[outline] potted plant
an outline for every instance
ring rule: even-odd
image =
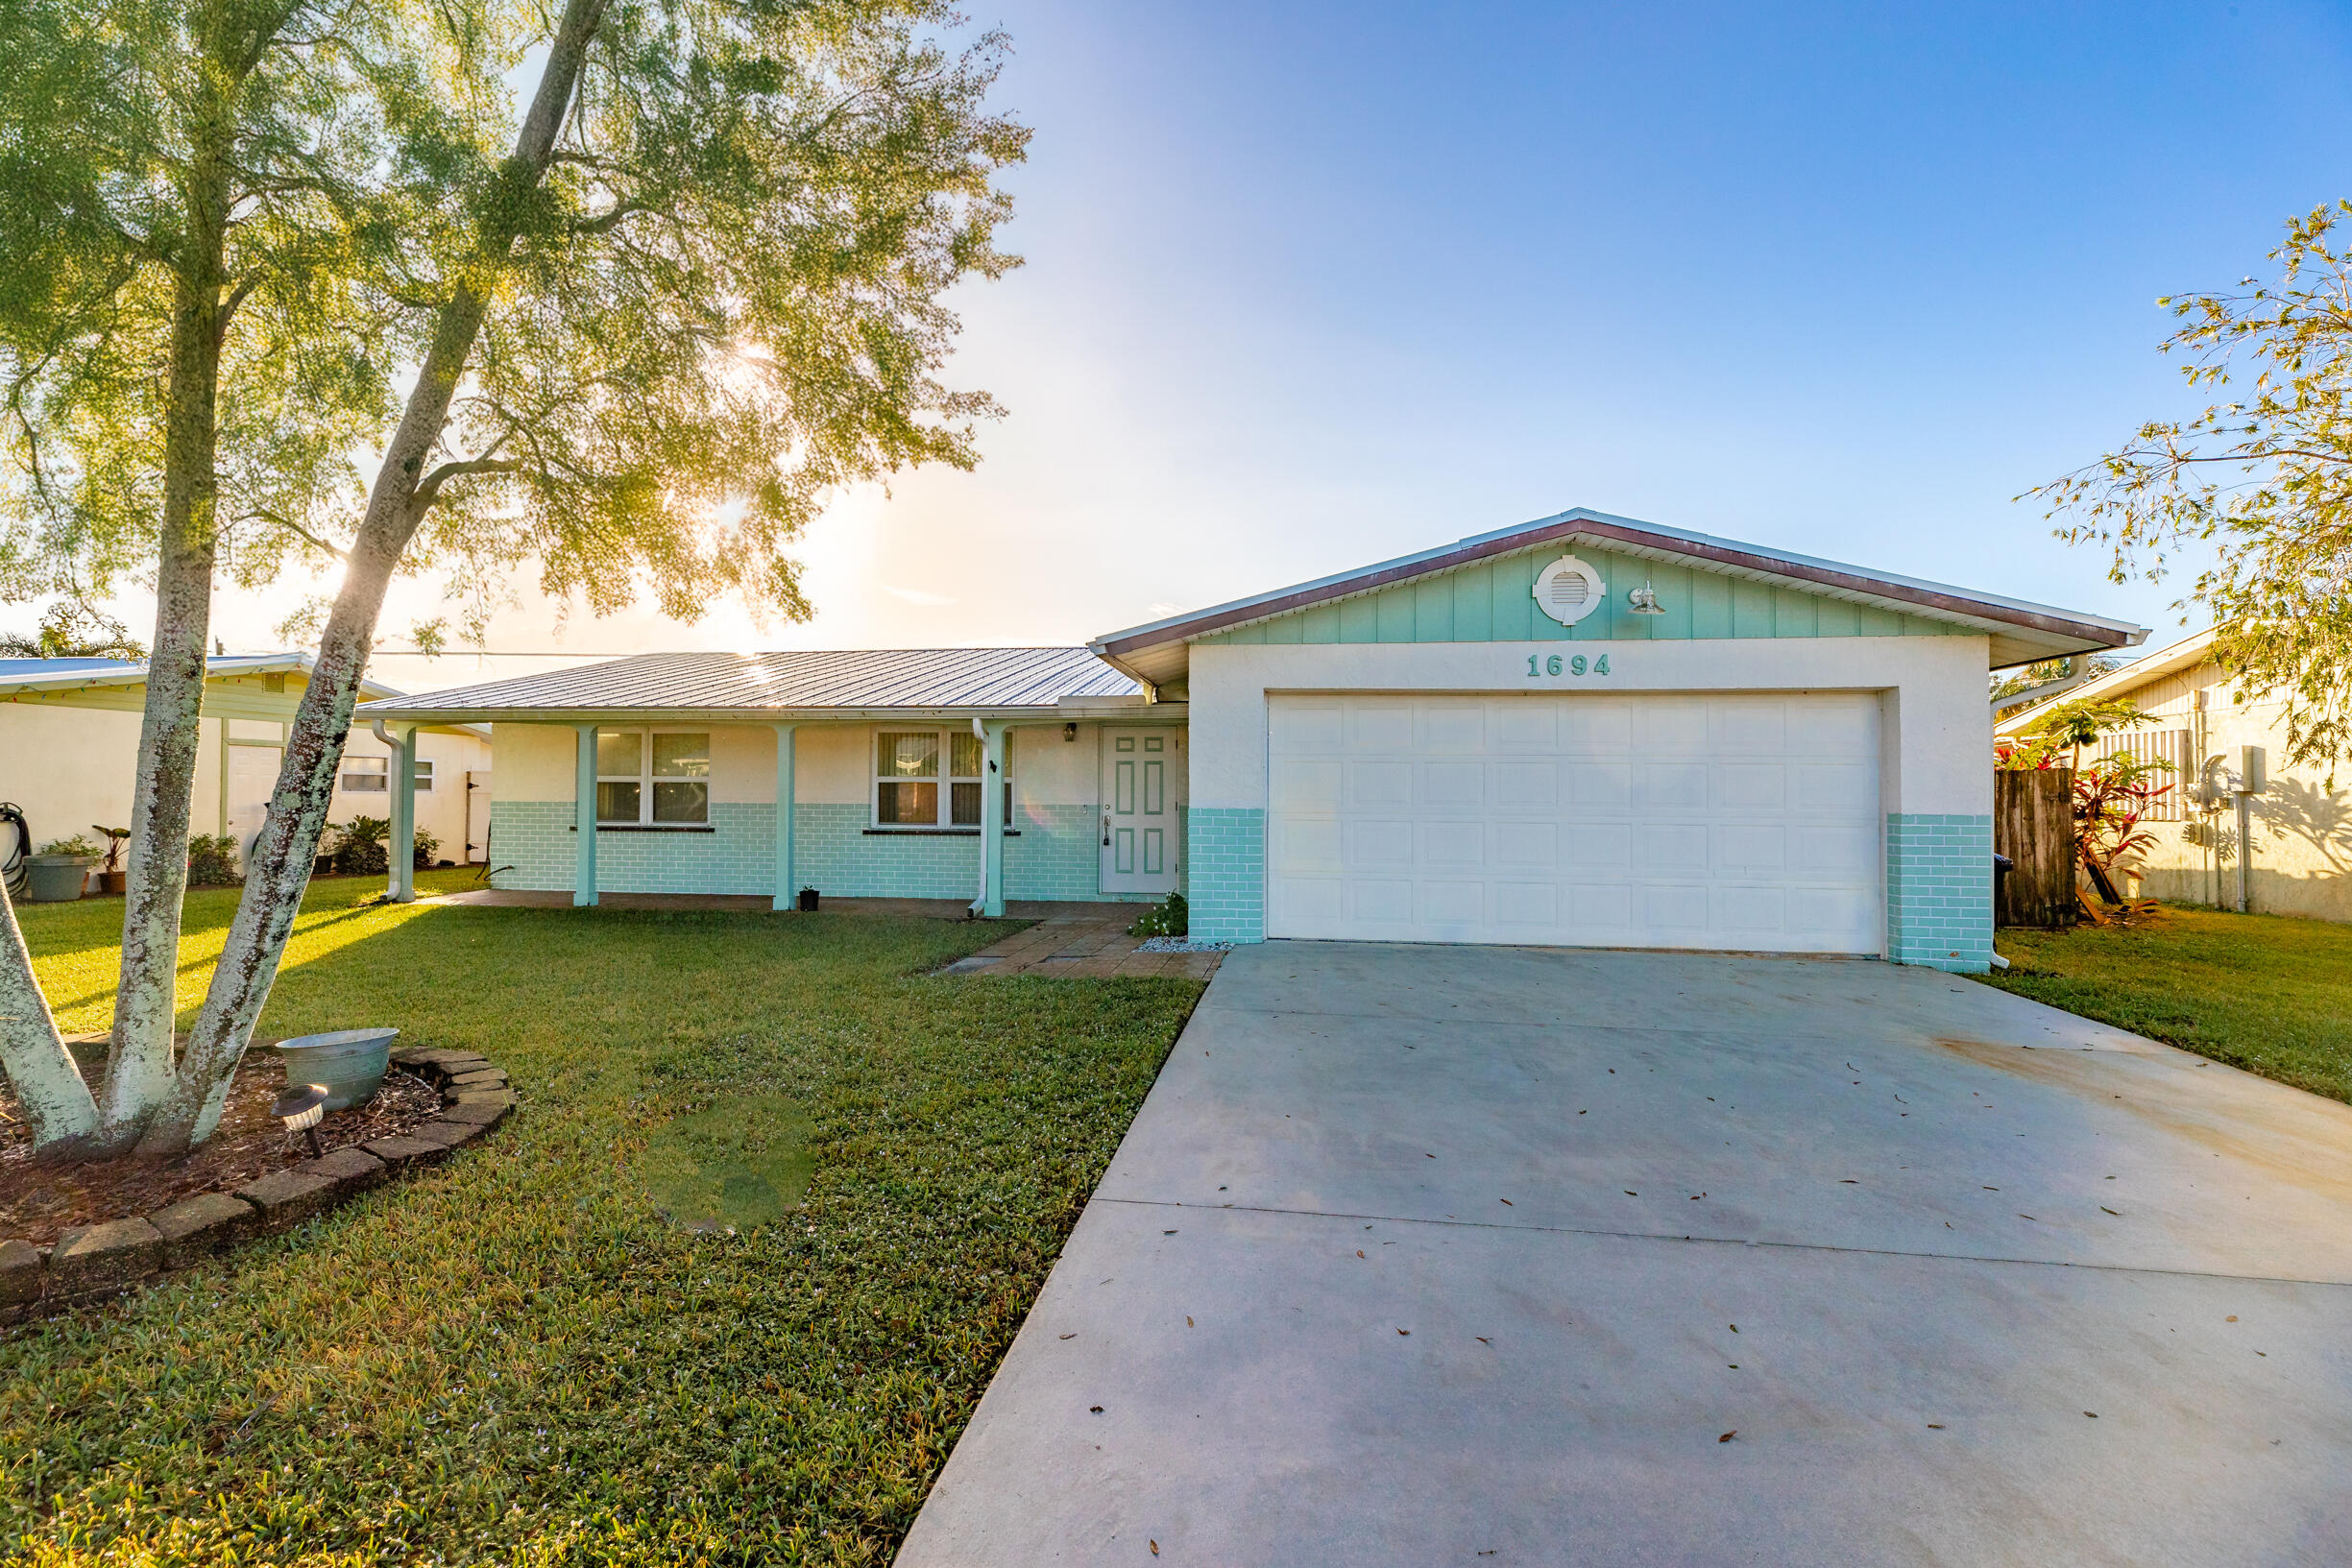
[[[93,830],[105,835],[108,840],[104,862],[99,870],[100,891],[109,895],[122,895],[126,890],[127,875],[121,864],[124,848],[132,831],[127,828],[109,828],[93,824]]]
[[[96,846],[80,834],[47,843],[25,861],[29,879],[27,894],[28,902],[70,902],[82,898],[88,870],[100,860]]]

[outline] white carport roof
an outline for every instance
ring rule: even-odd
[[[916,716],[1055,719],[1140,709],[1149,701],[1144,688],[1083,647],[986,647],[886,650],[798,650],[760,653],[690,652],[646,654],[536,675],[360,705],[358,719],[565,723],[622,719],[644,722],[848,721]]]

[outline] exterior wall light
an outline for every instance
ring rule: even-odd
[[[1078,725],[1074,720],[1063,725],[1063,739],[1067,742],[1075,742],[1078,737]]]
[[[323,1118],[329,1092],[327,1086],[317,1084],[292,1085],[272,1103],[271,1113],[281,1120],[289,1134],[300,1132],[306,1134],[309,1146],[314,1157],[325,1153],[317,1128]]]
[[[1653,588],[1646,581],[1643,586],[1630,590],[1628,595],[1631,612],[1637,615],[1654,615],[1665,614],[1664,608],[1659,602]]]

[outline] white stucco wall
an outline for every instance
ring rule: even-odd
[[[92,825],[129,826],[141,719],[139,712],[0,702],[0,800],[12,801],[25,810],[36,844],[79,834],[99,841]],[[200,720],[200,743],[191,812],[191,832],[214,833],[220,813],[220,718]]]
[[[1192,804],[1204,808],[1264,808],[1268,804],[1266,695],[1270,691],[1405,691],[1633,693],[1823,690],[1879,692],[1884,741],[1880,805],[1884,812],[1989,815],[1991,718],[1985,698],[1988,640],[1979,635],[1948,637],[1689,640],[1648,642],[1534,642],[1195,646],[1190,657]],[[1610,660],[1610,675],[1527,677],[1528,661],[1572,654]]]
[[[2121,694],[2137,704],[2154,731],[2197,730],[2202,695],[2203,757],[2218,757],[2234,772],[2245,744],[2267,750],[2270,787],[2252,800],[2253,832],[2248,905],[2254,911],[2352,921],[2352,769],[2290,763],[2282,700],[2274,696],[2241,702],[2237,687],[2217,664],[2206,663]],[[2125,861],[2146,896],[2231,906],[2236,899],[2236,812],[2231,804],[2217,816],[2146,824],[2156,842],[2135,861]],[[2218,827],[2218,845],[2202,841],[2201,824]]]

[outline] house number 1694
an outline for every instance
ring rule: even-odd
[[[1581,678],[1589,671],[1593,675],[1606,676],[1611,673],[1609,656],[1604,654],[1589,662],[1582,655],[1564,657],[1559,655],[1541,656],[1530,654],[1527,675],[1534,679],[1541,675],[1559,676],[1564,673]]]

